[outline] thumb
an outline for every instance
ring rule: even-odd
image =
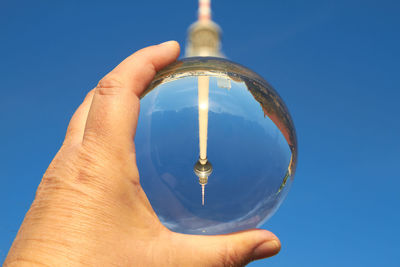
[[[200,266],[244,266],[252,261],[270,257],[277,254],[280,250],[281,246],[279,239],[272,233],[268,231],[259,229],[253,229],[224,235],[210,236],[187,236],[191,243],[192,247],[194,246],[195,253],[197,257],[201,262]]]

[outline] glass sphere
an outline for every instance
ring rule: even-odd
[[[267,220],[277,209],[287,194],[294,176],[297,153],[297,144],[294,126],[287,108],[275,90],[262,78],[251,70],[225,59],[208,57],[194,57],[177,61],[159,72],[141,98],[141,108],[135,141],[138,167],[141,178],[140,182],[150,202],[162,223],[172,231],[189,234],[220,234],[257,227]]]

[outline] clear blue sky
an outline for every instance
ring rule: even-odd
[[[400,236],[400,176],[398,170],[400,163],[400,113],[399,109],[400,91],[400,2],[396,0],[337,0],[283,1],[213,1],[213,18],[224,29],[223,50],[229,58],[250,68],[266,78],[278,91],[290,110],[297,129],[299,146],[299,162],[294,184],[280,210],[263,227],[276,233],[281,239],[283,245],[281,253],[274,258],[251,264],[251,266],[399,266]],[[28,209],[42,175],[61,144],[69,119],[89,89],[94,87],[97,81],[124,58],[139,48],[171,39],[185,43],[187,26],[196,19],[197,1],[20,1],[2,0],[0,4],[0,174],[2,185],[0,189],[0,259],[3,261],[25,213]]]

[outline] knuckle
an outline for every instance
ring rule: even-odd
[[[96,93],[100,95],[113,95],[118,94],[123,87],[123,83],[120,78],[119,78],[114,75],[106,75],[105,77],[100,80],[96,87]]]

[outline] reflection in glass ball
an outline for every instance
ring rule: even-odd
[[[158,73],[141,100],[141,111],[135,141],[138,165],[143,188],[162,223],[172,231],[190,234],[221,234],[256,227],[266,221],[277,209],[287,194],[295,172],[297,149],[295,129],[287,108],[273,88],[264,80],[249,69],[224,59],[208,57],[194,57],[175,62]]]

